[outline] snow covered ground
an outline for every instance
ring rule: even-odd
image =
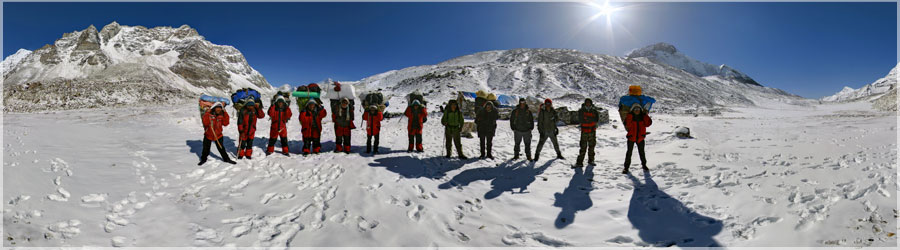
[[[66,111],[41,114],[6,114],[3,121],[3,246],[419,246],[727,246],[897,246],[897,116],[871,111],[868,102],[811,106],[771,106],[767,108],[737,108],[716,118],[655,114],[647,145],[651,174],[621,175],[625,137],[616,115],[598,131],[597,166],[580,171],[569,168],[578,154],[578,128],[561,126],[560,141],[566,160],[556,160],[548,143],[539,162],[511,161],[512,139],[507,121],[501,121],[495,142],[495,161],[443,159],[442,130],[435,115],[426,124],[425,153],[406,153],[405,119],[396,118],[384,121],[381,155],[360,154],[364,149],[364,130],[353,130],[353,154],[325,153],[313,156],[263,156],[269,121],[260,120],[253,160],[240,160],[236,166],[220,162],[213,153],[208,164],[197,166],[202,130],[195,106]],[[299,125],[295,116],[289,126],[292,152],[300,152]],[[235,153],[236,125],[226,126],[226,149]],[[462,139],[466,156],[478,157],[477,139]],[[671,133],[675,126],[689,127],[695,139],[677,139]],[[333,133],[327,124],[322,149],[333,150]]]

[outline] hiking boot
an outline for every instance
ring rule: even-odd
[[[628,174],[630,173],[629,168],[628,169],[627,167],[623,169],[622,173],[624,174]]]
[[[203,165],[206,161],[207,160],[202,160],[196,165],[200,166]]]
[[[583,167],[582,163],[577,163],[571,167],[574,169],[577,168],[581,168]]]
[[[490,159],[494,159],[494,157],[490,154],[488,154],[487,158]]]
[[[282,147],[282,152],[285,156],[289,156],[290,151],[288,147]]]
[[[539,157],[540,156],[536,156],[532,159],[534,162],[538,161]]]
[[[228,160],[224,162],[226,162],[232,164],[236,164],[236,162],[232,160]]]
[[[420,153],[424,152],[424,150],[422,149],[417,149],[416,151]]]
[[[593,161],[589,161],[588,164],[590,166],[596,166],[595,162]]]
[[[648,172],[651,170],[645,165],[644,166],[643,164],[642,169],[644,172]]]
[[[564,160],[565,158],[561,155],[558,154],[556,158],[557,159],[559,159]]]
[[[459,158],[464,160],[467,159],[469,158],[464,155],[459,155]]]
[[[445,158],[449,158],[448,159],[452,157],[450,156],[452,155],[449,154],[445,155]]]
[[[513,160],[517,160],[520,158],[517,156],[515,156],[511,159]]]
[[[378,154],[378,150],[376,147],[372,152],[373,156],[375,154]]]
[[[303,156],[307,156],[310,154],[307,152],[303,152],[302,154]]]

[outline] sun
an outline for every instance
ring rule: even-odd
[[[591,18],[594,19],[598,18],[604,16],[608,18],[615,12],[621,9],[621,8],[610,5],[609,1],[608,0],[601,3],[597,1],[587,1],[586,4],[591,6],[597,10],[597,13]]]

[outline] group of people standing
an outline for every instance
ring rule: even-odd
[[[557,159],[564,159],[558,143],[558,126],[559,118],[551,99],[545,99],[540,106],[536,120],[523,97],[511,112],[509,123],[513,133],[514,145],[513,160],[519,160],[521,144],[524,144],[525,156],[528,161],[536,162],[547,139],[552,143]],[[623,173],[628,173],[631,161],[632,149],[637,146],[643,170],[648,171],[644,150],[646,130],[653,122],[647,112],[640,104],[628,108],[628,114],[622,120],[627,132],[627,150]],[[577,112],[580,133],[579,154],[573,168],[583,167],[585,154],[589,165],[595,164],[596,131],[600,114],[590,98],[586,98]],[[299,117],[303,139],[302,155],[321,153],[322,120],[328,113],[317,100],[309,100],[300,112]],[[224,111],[221,103],[216,103],[201,117],[205,130],[200,165],[205,164],[213,141],[225,162],[236,164],[229,157],[223,146],[222,128],[229,125],[229,115]],[[492,150],[499,112],[492,102],[485,102],[482,106],[476,107],[475,128],[479,138],[479,159],[494,159]],[[446,158],[451,158],[454,146],[460,159],[467,159],[462,150],[461,135],[465,119],[457,101],[451,99],[444,108],[441,120],[444,130]],[[257,119],[266,117],[262,105],[257,103],[243,106],[238,112],[238,129],[239,133],[238,158],[252,158],[252,144],[255,134]],[[272,121],[266,155],[273,154],[276,141],[280,138],[283,154],[288,156],[287,123],[293,115],[286,100],[279,95],[267,112]],[[351,130],[357,128],[354,124],[354,111],[349,99],[345,98],[332,109],[335,135],[335,152],[351,153]],[[424,124],[428,118],[427,108],[418,100],[413,100],[403,113],[407,119],[408,145],[407,152],[423,152],[422,135]],[[366,153],[377,154],[383,114],[375,105],[369,105],[363,113],[362,118],[365,124],[366,136]],[[533,158],[531,152],[532,132],[536,121],[539,137]],[[630,95],[634,93],[635,86],[631,86]],[[641,95],[639,86],[636,94]]]

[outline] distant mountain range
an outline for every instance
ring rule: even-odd
[[[235,47],[212,44],[188,26],[147,28],[140,26],[126,26],[113,22],[98,30],[93,26],[66,34],[56,41],[32,52],[24,49],[6,58],[1,64],[4,80],[4,111],[22,112],[129,105],[137,103],[174,103],[205,93],[226,96],[235,89],[249,87],[268,93],[275,90],[261,74],[252,68],[241,53]],[[553,98],[563,102],[579,102],[586,97],[594,98],[597,103],[615,104],[631,84],[643,85],[644,93],[658,98],[660,109],[672,108],[756,105],[762,102],[803,102],[807,100],[778,89],[763,86],[744,73],[724,65],[716,66],[696,60],[678,51],[672,44],[658,43],[628,52],[625,57],[594,54],[564,49],[520,49],[489,51],[459,57],[434,65],[415,66],[383,73],[352,82],[361,91],[380,89],[398,96],[417,90],[429,97],[444,100],[454,97],[456,91],[471,91],[484,90],[501,94]]]
[[[899,65],[897,65],[884,77],[872,83],[863,86],[857,89],[850,88],[845,86],[841,91],[833,95],[821,98],[821,100],[831,102],[871,101],[877,109],[889,111],[897,111],[897,101],[896,103],[898,70]]]
[[[715,66],[695,60],[677,51],[674,46],[662,42],[633,51],[624,57],[588,53],[564,49],[518,49],[481,52],[456,58],[434,65],[417,66],[385,72],[357,81],[357,85],[366,90],[381,90],[402,94],[418,90],[430,97],[445,100],[452,97],[455,91],[472,91],[483,90],[505,94],[557,99],[570,102],[579,102],[587,97],[606,104],[616,104],[619,97],[627,93],[628,86],[633,84],[642,85],[645,94],[656,97],[660,104],[653,107],[679,107],[749,105],[772,101],[791,102],[804,102],[805,99],[778,89],[762,86],[747,75],[727,66]]]

